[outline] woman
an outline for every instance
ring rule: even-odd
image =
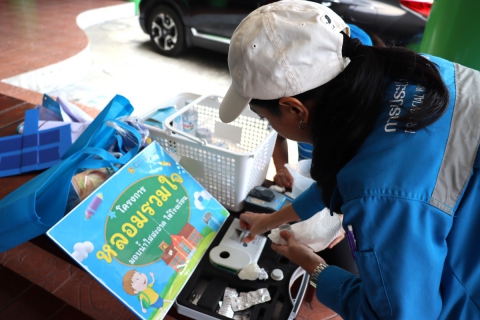
[[[368,47],[349,37],[348,27],[335,13],[321,5],[308,1],[280,1],[257,9],[241,22],[233,35],[228,58],[232,84],[220,106],[220,116],[223,122],[233,122],[250,103],[250,109],[269,121],[274,129],[286,138],[313,144],[311,176],[316,182],[290,205],[270,215],[247,213],[241,215],[243,226],[250,229],[249,240],[284,223],[308,218],[326,205],[333,212],[343,213],[343,229],[351,229],[356,241],[352,243],[359,272],[358,276],[334,266],[328,266],[321,257],[286,233],[281,233],[288,245],[272,245],[273,249],[304,268],[312,277],[319,301],[334,310],[344,319],[480,319],[480,251],[476,248],[480,240],[480,201],[480,158],[477,154],[480,137],[480,72],[431,56],[421,56],[405,49]]]
[[[275,184],[282,188],[291,190],[293,187],[293,177],[285,166],[288,161],[288,148],[286,139],[280,135],[277,135],[275,146],[273,151],[272,158],[276,171],[276,175],[272,178]],[[355,25],[351,24],[347,24],[350,30],[350,37],[359,39],[362,44],[371,46],[374,45],[380,47],[385,47],[385,44],[381,41],[379,37],[374,34],[367,32]],[[302,142],[297,142],[298,152],[298,160],[311,159],[313,147],[311,144]]]

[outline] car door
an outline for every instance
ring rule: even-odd
[[[205,35],[217,36],[229,39],[238,25],[247,15],[258,7],[274,1],[256,0],[200,0],[196,1],[189,1],[190,7],[189,12],[185,18],[185,26],[195,29],[191,31]]]

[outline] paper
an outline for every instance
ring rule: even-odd
[[[77,106],[76,105],[61,97],[57,97],[57,102],[59,103],[60,107],[63,112],[62,114],[64,114],[68,115],[72,122],[86,123],[90,124],[93,120],[92,117],[87,114],[87,113]],[[66,122],[65,118],[64,121]]]
[[[44,95],[42,101],[42,105],[37,105],[39,112],[39,119],[38,128],[40,131],[57,127],[64,125],[67,123],[71,124],[71,138],[73,144],[76,140],[94,119],[76,105],[60,97],[58,97],[56,101],[47,95]],[[23,133],[24,125],[20,125],[18,131],[19,133]]]
[[[71,137],[72,143],[82,134],[84,130],[88,127],[89,123],[82,123],[73,122],[69,123],[71,131]],[[39,131],[44,131],[42,130],[50,129],[66,125],[67,123],[65,122],[59,121],[44,121],[42,120],[38,122],[38,127]]]

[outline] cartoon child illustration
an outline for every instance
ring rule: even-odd
[[[123,287],[126,293],[132,295],[137,295],[143,313],[147,313],[147,308],[152,307],[158,309],[162,308],[164,302],[157,292],[152,288],[155,281],[154,275],[151,271],[150,274],[152,281],[149,285],[147,275],[136,271],[135,269],[130,270],[124,275],[122,283],[123,283]]]

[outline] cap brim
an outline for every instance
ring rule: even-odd
[[[248,105],[251,100],[250,98],[246,98],[238,94],[231,84],[220,105],[219,112],[219,116],[222,122],[227,123],[234,121],[245,109]]]

